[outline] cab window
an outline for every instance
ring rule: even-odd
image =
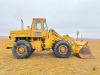
[[[44,23],[44,31],[48,30],[47,29],[47,26],[45,21]]]
[[[35,24],[35,28],[36,30],[40,30],[41,28],[41,21],[37,20],[36,20]]]

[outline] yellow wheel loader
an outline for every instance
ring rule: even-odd
[[[30,28],[28,25],[27,29],[22,28],[21,30],[15,30],[10,32],[9,40],[10,41],[6,43],[6,48],[12,48],[12,52],[15,57],[19,59],[27,58],[33,53],[31,52],[37,51],[50,50],[52,49],[56,57],[61,58],[67,58],[72,54],[78,56],[82,58],[91,58],[93,57],[92,54],[89,49],[87,45],[87,42],[83,41],[76,41],[68,35],[64,35],[62,36],[60,35],[53,29],[48,30],[47,23],[46,24],[46,19],[44,18],[33,18],[32,20],[32,24]]]

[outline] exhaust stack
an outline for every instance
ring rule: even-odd
[[[24,23],[22,19],[21,20],[21,30],[24,30]]]

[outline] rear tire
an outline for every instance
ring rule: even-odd
[[[19,40],[21,41],[17,41],[14,45],[12,49],[12,52],[14,56],[15,57],[19,59],[28,58],[31,54],[33,52],[31,44],[27,41],[23,40]]]
[[[70,44],[71,43],[66,42],[68,41],[61,40],[57,42],[54,47],[54,50],[53,50],[56,57],[61,58],[67,58],[71,55],[72,47]]]

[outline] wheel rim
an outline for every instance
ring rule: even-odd
[[[26,50],[25,46],[21,46],[23,45],[19,46],[18,47],[16,51],[18,54],[23,54],[27,51]]]
[[[62,54],[66,54],[68,51],[68,47],[67,49],[66,45],[61,45],[58,50],[59,50],[59,53]]]

